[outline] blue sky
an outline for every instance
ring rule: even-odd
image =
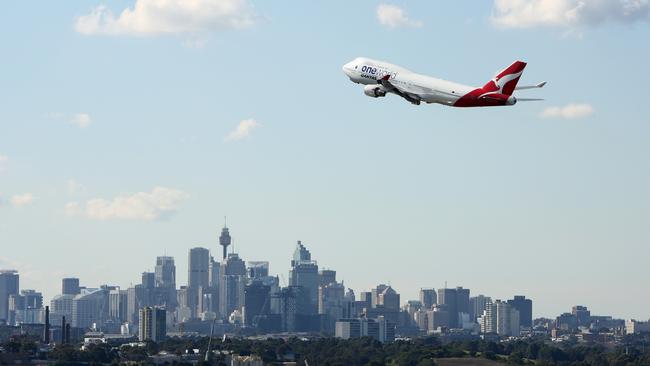
[[[48,299],[59,291],[61,276],[79,276],[84,286],[137,284],[141,271],[153,269],[156,255],[174,255],[180,285],[186,282],[187,250],[198,245],[215,250],[225,214],[238,252],[246,260],[270,260],[272,272],[286,275],[296,240],[303,240],[321,266],[331,268],[358,293],[380,283],[391,283],[405,300],[417,297],[419,287],[463,286],[497,299],[523,293],[534,300],[534,316],[552,316],[580,303],[589,306],[593,313],[647,319],[650,225],[649,109],[646,86],[650,83],[647,0],[596,0],[581,8],[576,0],[518,2],[513,0],[444,2],[366,1],[279,2],[238,0],[199,1],[199,9],[174,8],[174,1],[134,0],[105,3],[86,1],[4,3],[0,18],[0,200],[0,267],[20,270],[22,287],[42,290]],[[412,70],[471,85],[481,85],[517,58],[529,62],[521,83],[550,82],[543,90],[526,91],[526,97],[545,97],[546,101],[492,109],[456,109],[433,105],[415,107],[395,96],[370,99],[340,71],[342,64],[361,55],[390,61]]]

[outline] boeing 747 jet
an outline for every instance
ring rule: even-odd
[[[436,103],[456,107],[479,107],[513,105],[520,101],[536,101],[544,99],[517,98],[512,94],[516,90],[542,88],[547,82],[542,82],[536,85],[516,87],[526,66],[525,62],[517,61],[499,73],[482,87],[475,87],[463,85],[415,73],[396,65],[381,61],[360,57],[342,66],[343,70],[352,82],[365,85],[364,92],[367,96],[376,98],[385,97],[389,92],[400,96],[413,104],[418,105],[422,102],[429,103]]]

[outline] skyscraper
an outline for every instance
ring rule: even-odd
[[[443,288],[438,290],[438,304],[442,304],[446,305],[449,312],[449,328],[459,328],[463,326],[459,320],[461,313],[469,314],[469,289],[463,289],[462,287],[458,287],[454,289]]]
[[[143,272],[142,275],[142,284],[145,289],[149,289],[150,290],[154,288],[155,288],[155,282],[156,284],[155,277],[155,273],[151,272]]]
[[[271,287],[264,284],[262,281],[255,280],[250,284],[245,286],[245,295],[244,323],[248,326],[254,326],[257,317],[269,314],[270,312],[270,306],[271,300],[270,295]]]
[[[209,278],[210,256],[209,250],[205,248],[197,247],[189,250],[188,277],[188,284],[187,288],[188,296],[188,306],[191,310],[192,316],[198,316],[198,313],[203,309],[198,309],[199,301],[199,288],[208,288],[210,283]]]
[[[176,289],[176,270],[175,265],[174,258],[169,256],[158,256],[156,260],[155,273],[155,283],[156,287],[169,288]]]
[[[244,261],[235,253],[230,253],[225,261],[221,264],[221,282],[219,286],[219,301],[220,305],[219,309],[222,317],[228,317],[235,310],[241,311],[244,304],[244,292],[246,281],[246,266]]]
[[[142,341],[148,341],[147,340],[155,342],[163,341],[166,336],[166,311],[164,308],[156,307],[145,307],[139,310],[139,340]]]
[[[520,327],[519,312],[509,304],[500,300],[497,300],[493,303],[487,303],[484,313],[479,319],[479,323],[482,333],[495,333],[501,336],[518,336],[520,333]]]
[[[318,305],[318,289],[319,283],[318,266],[316,262],[311,260],[311,255],[309,251],[299,240],[298,242],[291,263],[292,268],[290,269],[289,276],[289,284],[292,286],[299,286],[303,287],[309,300],[309,310],[308,314],[316,314]]]
[[[62,294],[65,295],[76,295],[80,294],[79,278],[63,278],[62,281]]]
[[[200,287],[209,287],[209,268],[210,254],[208,249],[200,247],[196,247],[189,250],[188,272],[188,288],[193,289],[197,289]]]
[[[13,295],[17,295],[19,292],[19,275],[17,271],[13,270],[2,270],[0,273],[0,320],[9,321],[9,296],[13,294]]]
[[[220,245],[223,247],[223,255],[222,259],[225,260],[227,259],[227,247],[231,245],[231,237],[229,233],[229,229],[224,225],[219,240]]]
[[[533,327],[532,326],[532,300],[524,298],[526,296],[514,296],[514,299],[506,301],[514,308],[519,311],[519,317],[521,326],[529,328]]]
[[[432,306],[437,303],[437,295],[435,289],[431,288],[422,288],[420,289],[419,298],[421,303],[424,309],[431,309]]]
[[[483,295],[478,295],[470,298],[470,308],[469,310],[470,320],[475,321],[478,317],[482,316],[487,304],[492,302],[491,298]]]
[[[255,278],[260,278],[269,276],[269,261],[247,261],[247,267],[248,277],[252,279]]]
[[[336,283],[336,271],[334,270],[324,269],[319,271],[319,286],[323,286],[327,285],[331,283]]]

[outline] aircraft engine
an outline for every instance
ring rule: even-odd
[[[364,94],[370,97],[376,98],[381,97],[385,97],[387,92],[381,85],[368,85],[364,87]]]

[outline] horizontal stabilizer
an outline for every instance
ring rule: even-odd
[[[519,86],[514,90],[520,90],[533,89],[540,88],[544,87],[547,83],[546,81],[530,86]]]

